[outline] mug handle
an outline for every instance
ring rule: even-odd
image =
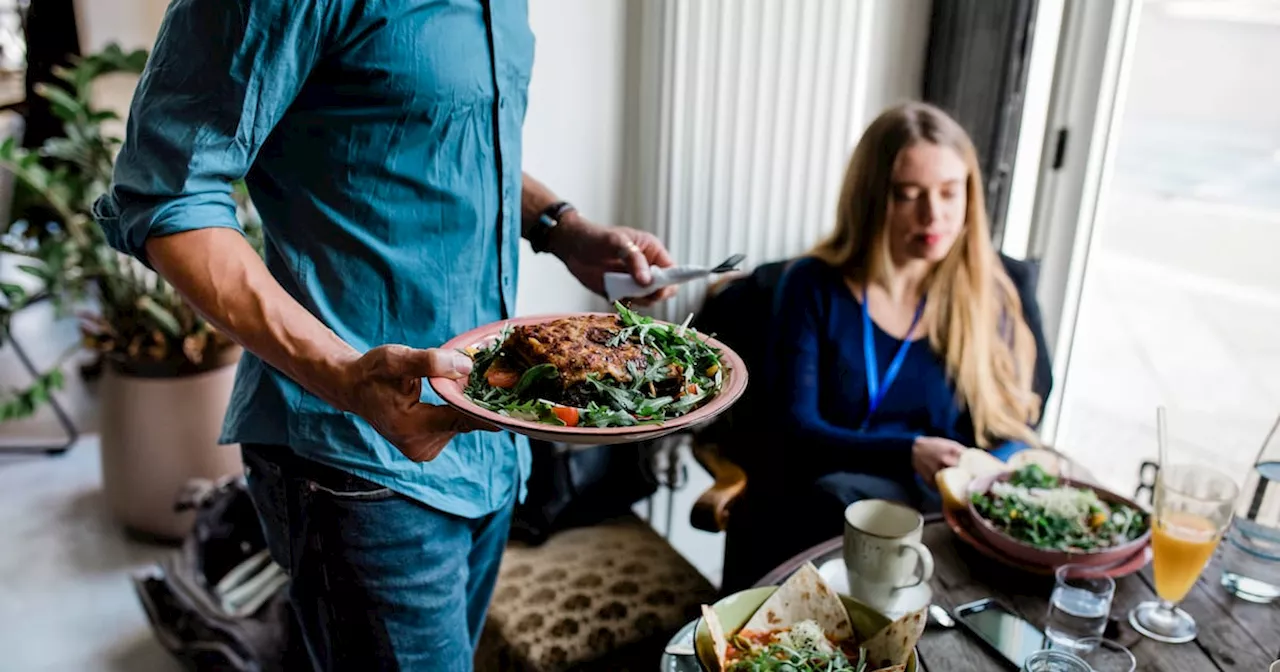
[[[899,584],[894,588],[900,589],[913,587],[931,579],[934,571],[934,561],[931,552],[923,544],[913,541],[903,541],[899,552],[912,551],[917,555],[919,560],[920,572],[918,576],[914,576],[905,583]]]

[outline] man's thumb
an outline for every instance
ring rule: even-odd
[[[410,351],[405,358],[403,374],[408,376],[423,377],[433,377],[460,378],[469,375],[473,367],[471,359],[464,354],[454,351],[435,348]]]

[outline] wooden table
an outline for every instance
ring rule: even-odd
[[[1139,602],[1154,599],[1150,565],[1139,573],[1118,579],[1106,636],[1128,647],[1138,660],[1138,671],[1265,672],[1280,656],[1280,604],[1258,605],[1235,598],[1219,585],[1220,573],[1217,556],[1180,606],[1195,618],[1200,632],[1195,642],[1178,645],[1161,644],[1136,633],[1128,624],[1128,611]],[[987,597],[994,597],[1042,629],[1054,578],[1029,574],[989,560],[959,540],[939,515],[927,517],[923,540],[935,558],[935,571],[931,582],[934,603],[951,609],[960,604]],[[999,659],[960,628],[945,630],[931,623],[917,646],[924,669],[930,672],[984,672],[1003,669]],[[836,537],[793,558],[764,577],[757,585],[778,585],[807,561],[818,566],[842,555],[842,540]]]

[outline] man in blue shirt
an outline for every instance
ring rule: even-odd
[[[628,269],[646,285],[649,265],[672,265],[662,244],[649,233],[592,224],[521,170],[521,132],[534,49],[525,0],[174,0],[135,94],[113,184],[94,211],[112,246],[144,261],[172,283],[212,323],[246,347],[222,437],[242,444],[250,488],[274,558],[292,574],[291,591],[311,656],[319,669],[469,669],[504,547],[513,502],[522,495],[531,460],[525,440],[475,425],[436,398],[422,377],[468,375],[470,360],[437,347],[457,333],[508,317],[514,304],[520,237],[559,257],[583,284],[599,293],[604,271]],[[265,223],[266,252],[264,265],[238,231],[230,184],[243,175]]]

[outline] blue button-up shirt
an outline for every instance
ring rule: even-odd
[[[232,180],[244,176],[264,223],[267,266],[287,292],[360,352],[387,342],[432,348],[471,328],[503,319],[514,306],[520,233],[521,134],[534,49],[525,0],[253,0],[174,0],[135,94],[111,189],[96,205],[95,212],[111,246],[142,259],[146,238],[208,227],[238,227],[231,191]],[[286,444],[305,456],[339,467],[451,513],[472,518],[496,510],[523,493],[530,462],[527,442],[509,434],[479,432],[459,436],[433,462],[412,463],[359,417],[338,411],[253,355],[247,353],[239,367],[222,440]],[[423,401],[441,403],[425,383]]]

